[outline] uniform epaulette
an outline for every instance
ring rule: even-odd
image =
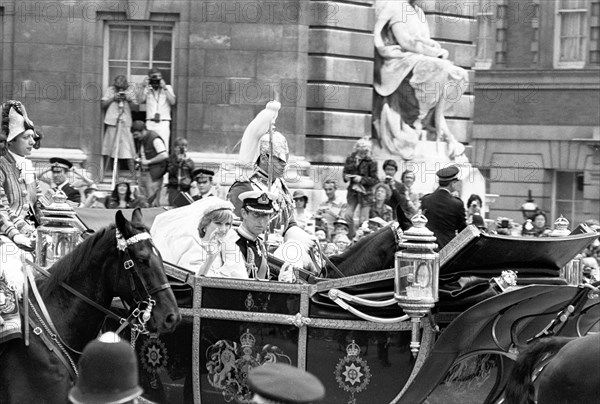
[[[250,177],[249,177],[245,175],[241,175],[235,179],[234,182],[250,182]]]

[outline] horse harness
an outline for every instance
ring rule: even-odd
[[[130,288],[137,307],[133,309],[127,318],[123,318],[115,313],[93,301],[64,282],[60,282],[60,285],[74,295],[106,315],[118,321],[120,326],[116,332],[118,335],[126,326],[131,326],[131,346],[135,349],[135,343],[140,334],[148,334],[146,323],[150,319],[152,310],[157,302],[151,296],[161,291],[170,288],[170,284],[167,282],[149,290],[143,279],[136,270],[134,262],[131,257],[128,247],[145,240],[151,240],[150,234],[146,232],[137,234],[126,240],[117,228],[116,233],[117,249],[124,253],[123,267],[128,272]],[[81,355],[81,352],[70,347],[60,336],[37,289],[33,275],[28,266],[24,265],[31,288],[38,303],[42,316],[38,311],[29,297],[24,294],[25,307],[31,307],[35,316],[42,327],[37,326],[32,318],[28,316],[28,310],[23,310],[27,321],[32,328],[34,334],[40,337],[50,351],[54,352],[68,370],[73,380],[79,375],[76,366],[68,351]],[[47,278],[51,275],[38,265],[26,258],[25,263],[32,267]],[[29,327],[25,327],[25,345],[29,346]],[[27,286],[23,291],[28,294]],[[60,349],[54,349],[53,343]]]

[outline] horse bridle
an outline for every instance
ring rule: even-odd
[[[60,282],[61,286],[77,297],[103,313],[107,316],[114,319],[119,322],[120,326],[117,332],[118,335],[125,327],[130,326],[132,330],[132,345],[135,345],[135,340],[139,334],[148,334],[146,327],[146,323],[150,319],[152,310],[157,302],[151,296],[161,291],[171,287],[168,282],[160,285],[154,288],[148,289],[144,281],[135,268],[135,263],[131,258],[129,247],[139,242],[146,240],[151,240],[150,234],[146,232],[139,233],[126,240],[117,228],[116,232],[117,244],[118,250],[123,252],[125,258],[122,264],[129,276],[129,281],[132,294],[137,307],[133,309],[127,318],[122,317],[110,310],[98,304],[69,285],[64,282]],[[25,262],[47,278],[51,275],[43,268],[27,259]],[[36,296],[38,303],[42,308],[43,313],[50,325],[52,325],[50,317],[40,296]],[[77,354],[82,353],[70,347],[61,340],[64,345]],[[140,284],[144,294],[136,286],[136,281]],[[55,335],[59,338],[61,337],[53,326]]]
[[[135,346],[135,341],[140,334],[148,334],[146,327],[146,323],[150,320],[152,310],[156,303],[152,296],[157,293],[171,287],[169,281],[149,290],[145,282],[136,269],[135,263],[132,259],[130,254],[129,247],[139,242],[146,240],[151,240],[151,235],[147,232],[139,233],[127,239],[116,228],[117,249],[122,252],[124,256],[123,267],[126,271],[128,275],[130,288],[135,303],[137,307],[133,309],[127,319],[119,319],[121,324],[116,333],[118,334],[129,325],[132,329],[131,338],[131,344]]]

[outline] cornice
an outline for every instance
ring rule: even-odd
[[[475,90],[488,88],[501,89],[507,89],[522,88],[525,86],[534,86],[538,89],[544,89],[548,90],[559,89],[575,89],[596,90],[600,89],[600,70],[596,69],[574,70],[540,69],[504,69],[500,70],[478,70],[475,75]]]

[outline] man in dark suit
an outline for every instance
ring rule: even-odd
[[[459,169],[455,166],[451,166],[439,170],[436,174],[439,180],[439,188],[432,193],[423,196],[421,206],[423,213],[428,218],[427,228],[435,234],[440,249],[446,245],[455,235],[466,227],[466,214],[463,202],[460,198],[453,196],[456,186],[459,181]]]
[[[41,174],[40,180],[47,183],[53,187],[53,191],[61,190],[67,196],[67,200],[71,202],[74,206],[78,206],[81,202],[81,195],[78,189],[77,189],[68,181],[68,173],[72,170],[73,164],[69,160],[58,157],[54,157],[49,160],[50,164],[50,168]],[[78,176],[85,182],[85,186],[93,183],[74,171],[73,174]],[[46,171],[51,171],[51,178],[44,175]]]

